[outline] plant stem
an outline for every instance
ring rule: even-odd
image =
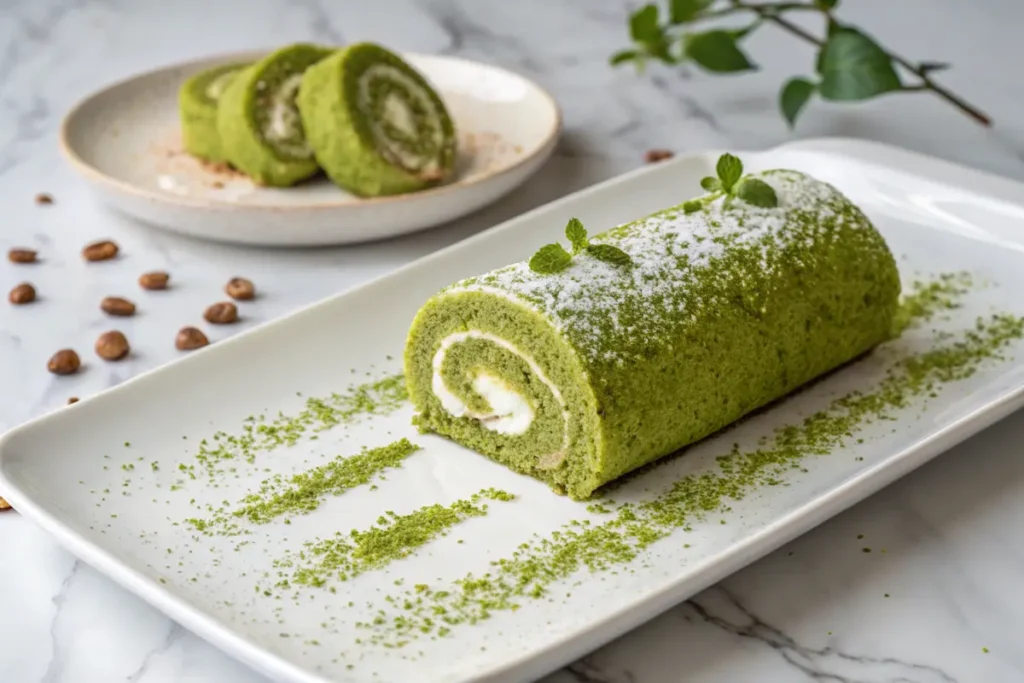
[[[826,43],[797,25],[779,16],[778,12],[796,10],[817,12],[830,19],[829,11],[813,4],[791,3],[746,4],[741,0],[731,0],[731,7],[704,15],[700,19],[725,16],[744,11],[751,11],[758,15],[762,20],[769,21],[781,28],[820,48]],[[982,125],[987,127],[991,126],[991,119],[984,113],[944,87],[937,84],[931,78],[921,67],[885,49],[887,57],[922,80],[922,84],[905,87],[904,91],[928,90],[956,107]]]

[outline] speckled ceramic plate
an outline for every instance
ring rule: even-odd
[[[457,128],[459,147],[455,179],[443,186],[405,195],[365,199],[350,195],[321,176],[288,189],[258,187],[242,175],[211,168],[183,151],[178,116],[177,91],[182,82],[194,73],[218,64],[252,61],[262,52],[224,55],[152,71],[104,89],[81,102],[65,117],[60,137],[64,154],[106,205],[153,225],[202,238],[244,244],[291,246],[353,243],[390,237],[442,224],[485,206],[517,187],[540,167],[553,151],[561,128],[560,111],[551,96],[533,82],[503,69],[448,56],[404,55],[436,87],[445,100]]]
[[[341,391],[352,382],[397,371],[409,322],[422,302],[442,285],[527,255],[574,215],[595,231],[675,203],[714,169],[717,152],[671,160],[604,183],[531,212],[373,282],[221,343],[7,433],[0,441],[0,474],[6,498],[80,557],[202,636],[276,679],[301,683],[333,681],[527,682],[583,655],[795,537],[1024,404],[1024,343],[1007,348],[1003,361],[983,364],[971,375],[866,426],[828,455],[809,458],[778,476],[782,485],[764,486],[657,541],[632,561],[595,572],[579,569],[513,611],[494,610],[490,619],[451,627],[450,633],[393,634],[390,626],[421,598],[417,585],[460,594],[458,580],[470,572],[478,577],[530,539],[548,538],[574,520],[600,526],[609,518],[443,439],[414,432],[410,406],[318,433],[306,432],[294,445],[231,460],[220,477],[191,479],[178,468],[194,465],[198,442],[220,431],[239,435],[248,415],[296,415],[306,399]],[[977,282],[958,309],[934,324],[958,336],[974,328],[975,318],[996,311],[1024,312],[1023,185],[869,142],[814,141],[741,156],[751,170],[780,166],[805,170],[838,186],[864,209],[893,247],[907,282],[931,273],[970,270]],[[319,588],[277,585],[283,568],[274,564],[315,538],[370,526],[379,515],[465,499],[487,486],[515,494],[391,565]],[[326,500],[312,514],[250,528],[251,536],[199,536],[185,520],[204,513],[204,505],[239,500],[267,476],[299,472],[333,457],[404,437],[424,447],[378,482]],[[612,494],[616,501],[643,502],[684,476],[718,472],[718,455],[753,447],[779,427],[795,424],[852,391],[874,391],[894,358],[931,349],[938,343],[931,329],[921,327],[650,472],[634,477]],[[359,625],[381,618],[377,632]],[[371,642],[383,631],[385,644]]]

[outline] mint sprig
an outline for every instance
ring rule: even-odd
[[[796,77],[789,80],[780,91],[779,106],[790,127],[815,93],[827,101],[843,102],[867,100],[891,92],[931,92],[986,127],[992,125],[988,116],[935,81],[935,75],[949,67],[945,63],[933,61],[912,62],[880,46],[873,38],[853,26],[839,22],[834,15],[840,0],[757,1],[745,0],[666,0],[668,11],[663,15],[656,3],[649,3],[636,10],[630,17],[631,48],[614,53],[610,61],[613,66],[633,62],[641,72],[648,61],[655,60],[668,64],[692,63],[710,73],[725,74],[755,71],[757,67],[744,50],[743,40],[762,26],[770,24],[814,46],[817,52],[814,65],[815,79]],[[697,22],[737,16],[747,16],[749,22],[736,28],[715,28],[708,30],[690,30]],[[789,16],[815,14],[824,19],[825,35],[816,34],[791,20]],[[906,82],[896,67],[915,80]]]
[[[726,195],[727,201],[734,197],[753,205],[763,208],[775,208],[778,204],[778,198],[773,188],[762,180],[755,178],[743,178],[743,165],[739,158],[726,152],[719,159],[716,165],[717,178],[710,176],[704,177],[701,181],[701,185],[704,189],[712,194],[712,198],[721,194]],[[692,204],[700,200],[693,200],[684,204],[683,208],[685,213],[692,213],[700,207]]]
[[[532,256],[529,262],[530,269],[537,273],[546,274],[553,274],[562,271],[571,264],[572,257],[559,243],[552,243],[543,246]]]
[[[532,256],[529,262],[530,269],[541,274],[556,274],[570,266],[574,255],[585,253],[596,259],[613,265],[626,267],[632,265],[632,259],[627,253],[617,247],[607,244],[590,244],[586,231],[581,221],[573,217],[567,224],[565,234],[571,245],[572,254],[558,243],[545,244]]]

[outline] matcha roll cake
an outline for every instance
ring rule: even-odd
[[[352,45],[311,67],[302,82],[298,102],[306,135],[320,165],[336,184],[360,196],[391,195],[415,191],[443,182],[451,176],[454,169],[456,145],[453,123],[442,100],[422,76],[398,56],[376,44],[362,43]]]
[[[308,144],[296,103],[296,99],[303,76],[308,68],[331,53],[330,49],[308,44],[297,44],[280,49],[240,72],[230,83],[222,96],[218,109],[217,127],[226,160],[259,184],[284,187],[292,185],[315,174],[318,168],[313,152]]]
[[[713,193],[614,228],[588,239],[582,225],[573,219],[565,232],[573,246],[546,245],[532,259],[456,283],[429,299],[412,322],[405,353],[405,375],[420,427],[448,437],[519,472],[539,478],[576,499],[587,499],[599,486],[711,434],[811,380],[863,354],[890,336],[901,285],[896,265],[886,243],[862,212],[836,189],[799,172],[778,169],[740,179],[741,169],[731,179],[704,179]]]
[[[227,86],[238,72],[246,66],[245,64],[226,64],[203,71],[186,80],[179,90],[179,109],[185,150],[193,155],[212,162],[220,162],[225,160],[221,147],[220,138],[217,128],[217,113],[218,103]]]

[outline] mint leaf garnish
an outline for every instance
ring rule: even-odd
[[[591,244],[586,249],[587,253],[599,260],[617,266],[627,266],[632,265],[632,259],[626,252],[614,246],[606,244]]]
[[[746,178],[739,183],[736,188],[735,196],[752,205],[764,208],[773,208],[777,207],[778,203],[777,195],[772,187],[763,181],[756,178]]]
[[[703,189],[709,192],[721,191],[723,189],[721,181],[713,177],[709,176],[703,178],[700,183]]]
[[[530,269],[537,273],[546,274],[552,274],[562,271],[570,265],[572,256],[559,244],[553,243],[541,247],[533,256],[529,262]]]
[[[716,167],[716,171],[722,187],[727,192],[731,192],[734,186],[742,176],[743,172],[743,165],[739,158],[726,152],[719,159]]]
[[[565,234],[572,247],[572,253],[576,254],[587,248],[589,242],[587,236],[587,232],[580,220],[576,218],[571,218],[568,223],[565,230]]]

